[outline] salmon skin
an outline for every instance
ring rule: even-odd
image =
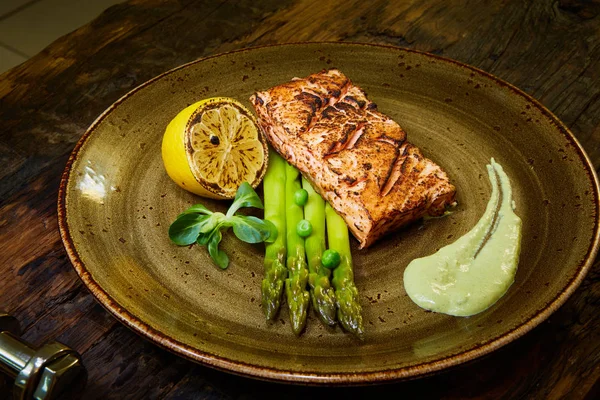
[[[315,188],[345,220],[355,238],[360,242],[360,248],[366,248],[382,236],[426,215],[437,216],[443,214],[447,206],[454,204],[455,190],[444,171],[432,161],[424,157],[418,148],[407,142],[407,135],[395,121],[378,111],[376,105],[367,98],[365,93],[337,69],[330,69],[256,93],[250,99],[259,118],[259,123],[271,145],[290,163],[299,169]]]

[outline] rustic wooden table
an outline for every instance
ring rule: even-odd
[[[600,167],[600,2],[579,0],[508,0],[491,2],[448,0],[409,1],[299,0],[208,1],[198,0],[133,0],[110,8],[91,23],[58,40],[30,60],[0,76],[0,306],[19,318],[25,330],[24,339],[37,344],[56,338],[81,352],[90,375],[84,398],[240,398],[336,396],[399,396],[418,393],[420,398],[598,398],[600,394],[600,264],[597,260],[582,286],[552,317],[524,337],[484,358],[431,377],[395,384],[357,388],[318,388],[286,386],[241,378],[191,363],[153,345],[120,324],[99,305],[77,277],[67,257],[58,233],[56,205],[60,176],[71,150],[93,120],[108,106],[135,86],[173,67],[204,56],[256,45],[304,41],[345,41],[389,44],[426,51],[471,64],[514,84],[542,102],[572,130],[590,156],[596,168]]]

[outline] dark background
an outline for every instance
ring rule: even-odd
[[[542,102],[570,128],[588,153],[597,170],[600,165],[600,1],[559,0],[535,1],[510,0],[489,2],[446,0],[415,1],[289,0],[262,0],[248,1],[134,0],[113,6],[90,23],[56,41],[24,63],[0,75],[0,305],[21,321],[25,339],[38,345],[56,338],[81,352],[90,376],[84,399],[131,398],[163,398],[252,399],[256,398],[357,397],[482,398],[590,399],[600,397],[600,322],[597,316],[600,299],[600,266],[597,260],[582,285],[561,309],[530,333],[486,357],[434,376],[403,383],[357,388],[316,388],[280,385],[236,377],[183,360],[137,336],[104,311],[78,279],[66,255],[58,233],[56,203],[60,177],[69,154],[85,130],[100,113],[129,90],[164,71],[200,57],[250,46],[301,41],[346,41],[388,44],[430,52],[476,66],[515,85]]]

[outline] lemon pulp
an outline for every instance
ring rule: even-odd
[[[173,181],[186,190],[201,196],[220,199],[234,197],[238,187],[245,181],[256,187],[262,179],[266,170],[268,154],[266,142],[252,114],[239,102],[230,98],[211,98],[193,104],[183,110],[169,123],[163,137],[162,156],[166,171]]]

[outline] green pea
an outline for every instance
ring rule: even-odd
[[[302,219],[304,220],[299,221],[296,227],[296,231],[299,236],[304,238],[309,236],[312,232],[312,225],[308,220]]]
[[[322,255],[321,261],[323,266],[326,268],[330,269],[334,269],[339,265],[341,261],[341,257],[339,253],[335,250],[331,249],[327,249],[329,250],[324,251]]]
[[[307,203],[308,199],[308,192],[304,189],[298,189],[294,194],[294,202],[299,206],[303,206]]]

